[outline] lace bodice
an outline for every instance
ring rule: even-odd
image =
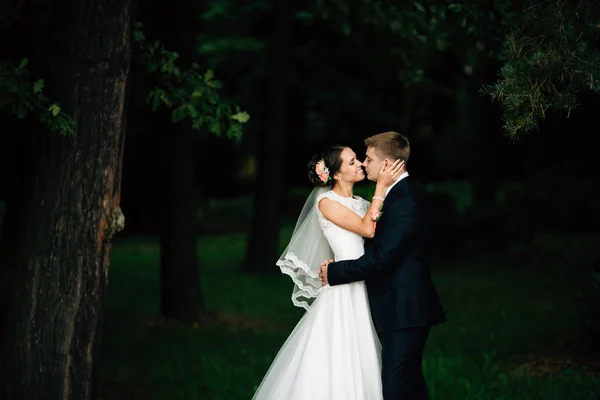
[[[347,207],[361,218],[365,215],[371,203],[355,195],[353,198],[340,196],[333,191],[328,191],[317,198],[316,204],[319,223],[320,227],[330,246],[334,253],[335,261],[360,258],[364,253],[364,238],[357,234],[341,228],[325,218],[319,210],[318,205],[323,198],[327,198],[333,201],[337,201]]]

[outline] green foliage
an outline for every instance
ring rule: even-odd
[[[423,62],[433,48],[444,48],[447,44],[447,36],[445,31],[438,29],[440,24],[446,17],[446,7],[430,0],[393,3],[385,0],[358,0],[350,3],[342,0],[318,0],[312,10],[303,12],[299,17],[307,20],[314,19],[320,19],[330,24],[347,36],[355,35],[360,36],[369,30],[375,30],[390,36],[390,45],[389,52],[399,60],[398,71],[398,78],[407,86],[418,84],[424,77]]]
[[[249,114],[241,110],[236,106],[232,106],[222,100],[219,94],[222,83],[216,79],[212,70],[203,71],[198,64],[194,63],[190,69],[182,70],[176,63],[178,54],[167,49],[158,41],[151,42],[146,39],[142,29],[142,24],[137,22],[134,37],[136,61],[142,64],[154,83],[147,94],[146,99],[154,112],[164,105],[172,110],[172,120],[175,124],[189,117],[194,129],[199,130],[204,129],[219,136],[224,133],[230,138],[240,138],[242,134],[243,124],[249,121]]]
[[[458,16],[456,25],[463,29],[467,34],[472,35],[487,42],[501,42],[511,26],[520,11],[519,5],[513,0],[491,0],[484,2],[477,0],[464,0],[460,1],[448,1],[446,5],[448,12]]]
[[[437,51],[444,51],[453,45],[460,44],[458,51],[462,51],[467,37],[488,42],[499,42],[507,30],[506,26],[514,15],[514,6],[511,0],[492,0],[484,2],[477,0],[449,1],[441,2],[437,0],[414,0],[403,2],[390,2],[386,0],[359,0],[349,3],[343,0],[319,0],[311,12],[302,12],[301,17],[305,19],[320,18],[336,26],[340,31],[349,36],[354,32],[360,35],[367,28],[382,31],[389,37],[389,52],[400,60],[398,77],[405,86],[418,84],[426,78],[424,69]]]
[[[58,104],[54,103],[43,93],[44,83],[43,78],[33,82],[29,71],[27,67],[28,61],[24,58],[17,67],[8,61],[0,61],[0,110],[4,110],[10,114],[20,118],[25,118],[29,113],[39,114],[39,120],[53,132],[62,135],[75,135],[75,121],[68,115],[62,111]]]
[[[495,84],[485,87],[482,91],[501,103],[504,109],[504,126],[507,134],[516,139],[519,134],[537,128],[540,121],[545,119],[548,110],[566,112],[568,118],[571,111],[578,106],[578,94],[580,90],[600,91],[600,52],[598,48],[600,5],[597,1],[531,0],[525,11],[521,21],[506,38],[504,49],[505,64],[500,71],[501,79]]]

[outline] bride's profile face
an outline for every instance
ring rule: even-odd
[[[339,180],[345,182],[357,182],[361,181],[366,178],[362,166],[363,165],[357,158],[355,153],[349,148],[344,148],[340,155],[341,161],[342,159],[342,164],[339,170],[335,175],[336,180]]]

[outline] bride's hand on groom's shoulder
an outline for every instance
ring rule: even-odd
[[[385,164],[387,163],[382,163],[377,182],[387,187],[394,183],[405,171],[404,169],[405,163],[403,160],[397,160],[390,165]]]

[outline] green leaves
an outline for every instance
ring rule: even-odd
[[[39,79],[32,83],[29,70],[27,68],[29,61],[25,58],[20,61],[19,66],[15,66],[9,62],[4,61],[0,61],[0,109],[19,118],[24,118],[31,113],[38,113],[40,122],[42,123],[54,133],[62,135],[75,135],[75,123],[73,119],[62,111],[59,105],[54,103],[47,97],[43,94],[44,83],[44,79]]]
[[[375,32],[390,41],[389,52],[397,57],[398,79],[407,87],[421,84],[428,77],[422,72],[439,51],[445,51],[453,44],[484,37],[487,44],[493,40],[499,42],[505,33],[501,23],[491,24],[490,21],[504,21],[513,9],[507,7],[513,3],[509,0],[493,0],[486,2],[471,0],[440,2],[439,0],[411,0],[403,2],[392,2],[385,0],[358,0],[351,2],[340,0],[319,0],[310,11],[310,15],[325,21],[349,37],[353,32],[359,44],[365,32]],[[303,18],[307,18],[304,12]]]
[[[420,12],[425,12],[426,10],[424,6],[421,3],[417,2],[413,2],[414,7]]]
[[[54,117],[58,116],[60,114],[61,110],[61,108],[56,104],[52,104],[49,108],[49,110]]]
[[[34,83],[33,90],[34,94],[42,93],[41,92],[44,86],[44,81],[43,79],[39,79]]]
[[[150,42],[146,41],[141,24],[137,24],[135,30],[139,32],[134,35],[136,48],[136,55],[135,59],[143,65],[154,85],[148,92],[146,99],[152,110],[156,111],[162,106],[172,109],[171,117],[174,124],[189,119],[193,128],[197,130],[205,130],[218,136],[225,134],[230,138],[240,138],[243,130],[241,125],[249,121],[249,114],[229,105],[220,98],[219,91],[223,85],[216,77],[212,69],[204,71],[196,62],[187,70],[182,70],[175,64],[179,54],[165,49],[158,41]]]
[[[500,72],[500,80],[491,86],[484,87],[482,91],[504,106],[504,126],[507,135],[517,139],[520,133],[536,129],[540,121],[545,120],[548,110],[562,112],[568,117],[571,111],[578,106],[578,95],[581,90],[594,90],[597,94],[600,90],[598,79],[600,75],[600,53],[597,49],[598,39],[598,29],[590,21],[598,21],[600,17],[600,6],[592,1],[581,1],[576,4],[564,1],[532,0],[526,10],[521,23],[506,37],[503,56],[505,63]]]
[[[244,112],[239,112],[231,116],[231,118],[241,123],[245,123],[249,121],[250,117],[250,116],[248,113]]]
[[[204,77],[204,81],[208,83],[210,81],[214,78],[214,73],[213,71],[209,69],[205,74]]]

